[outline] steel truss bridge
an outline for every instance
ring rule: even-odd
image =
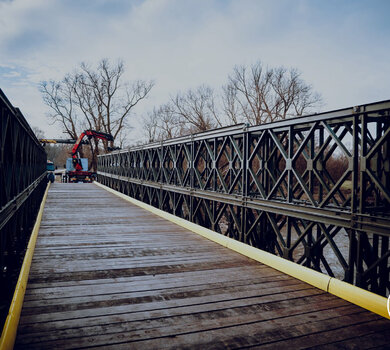
[[[128,150],[99,156],[98,165],[98,181],[141,201],[245,243],[338,278],[384,296],[389,294],[390,253],[389,248],[390,224],[390,101],[375,103],[256,126],[238,125],[132,148]]]
[[[132,148],[128,150],[100,156],[98,162],[98,184],[46,184],[46,154],[21,112],[11,104],[0,89],[0,324],[4,324],[0,342],[0,349],[102,348],[109,349],[211,348],[216,349],[254,347],[258,348],[347,347],[367,348],[390,346],[390,331],[385,296],[389,295],[390,251],[390,101],[386,101],[252,127],[238,125]],[[293,264],[286,259],[325,273],[333,278]],[[351,286],[350,282],[379,295]],[[193,222],[215,231],[206,230]]]

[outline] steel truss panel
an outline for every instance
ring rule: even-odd
[[[246,243],[383,295],[389,294],[390,257],[389,246],[390,224],[390,100],[252,127],[239,125],[138,147],[98,157],[98,181],[142,201]]]
[[[4,320],[8,309],[7,304],[11,300],[24,253],[46,185],[46,153],[19,109],[13,107],[0,88],[0,286],[0,325]]]

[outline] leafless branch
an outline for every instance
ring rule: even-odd
[[[114,139],[122,137],[124,128],[128,125],[128,120],[135,106],[149,94],[154,84],[152,81],[137,80],[131,83],[122,83],[124,70],[124,65],[122,61],[113,64],[107,59],[102,59],[96,69],[83,62],[73,73],[66,75],[60,82],[42,82],[40,88],[45,104],[49,106],[51,110],[50,118],[61,125],[66,132],[73,138],[77,138],[82,129],[88,128],[112,134]],[[97,139],[95,143],[91,141],[92,167],[96,167],[96,158],[99,151]],[[112,141],[110,145],[103,141],[105,152],[109,146],[114,146]]]

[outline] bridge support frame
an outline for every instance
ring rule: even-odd
[[[390,293],[390,256],[389,249],[390,223],[390,170],[388,165],[390,157],[390,100],[366,105],[252,127],[239,125],[133,148],[129,150],[100,156],[98,162],[98,181],[103,184],[163,210],[245,243],[382,295]]]

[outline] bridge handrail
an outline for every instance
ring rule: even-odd
[[[323,252],[330,248],[341,271],[341,279],[384,295],[389,291],[390,184],[390,100],[256,126],[237,125],[141,146],[98,157],[98,180],[135,198],[244,242],[331,275],[335,274]],[[348,234],[348,247],[341,247],[338,238]]]
[[[5,304],[11,298],[16,281],[14,277],[20,267],[20,256],[25,250],[44,191],[46,182],[46,153],[20,110],[12,105],[2,90],[0,88],[0,235],[1,239],[0,246],[0,283],[2,287],[0,293],[1,309],[6,311]],[[0,325],[5,316],[2,311],[0,315]]]

